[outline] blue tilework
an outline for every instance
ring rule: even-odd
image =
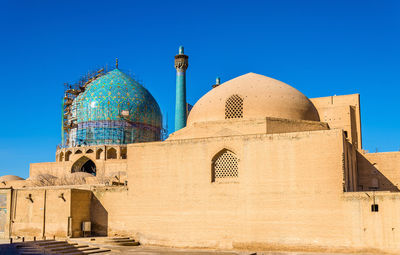
[[[74,103],[77,109],[76,114],[77,122],[78,126],[76,134],[76,145],[111,144],[123,144],[137,142],[159,140],[162,126],[162,117],[160,109],[157,103],[149,91],[128,75],[118,69],[114,69],[103,76],[97,79],[88,85],[85,91],[76,98]],[[124,119],[120,117],[122,111],[129,111],[129,116]]]

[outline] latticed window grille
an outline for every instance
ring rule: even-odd
[[[238,159],[236,155],[232,152],[228,150],[224,150],[216,156],[217,157],[213,160],[212,169],[212,180],[213,182],[218,181],[229,180],[233,178],[238,178]]]
[[[238,95],[235,94],[228,98],[225,105],[225,119],[239,118],[243,118],[243,98]]]

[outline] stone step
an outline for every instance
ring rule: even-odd
[[[108,238],[108,240],[116,241],[123,240],[134,240],[132,238],[128,237],[115,237],[111,238]]]
[[[57,241],[52,239],[53,240],[45,240],[35,241],[31,241],[31,243],[40,244],[48,244],[56,242],[60,242],[61,241]]]
[[[18,244],[14,246],[17,248],[32,247],[34,247],[34,244]]]
[[[93,254],[102,253],[109,252],[112,250],[106,249],[100,249],[100,250],[85,252],[83,253],[86,254]]]
[[[101,248],[97,247],[89,247],[85,248],[82,248],[78,250],[81,251],[83,251],[81,252],[88,251],[98,250]]]
[[[77,253],[84,254],[85,251],[89,252],[97,250],[100,250],[100,248],[96,247],[87,247],[83,248],[80,248],[72,250],[59,251],[60,254],[64,254]]]
[[[122,236],[118,236],[114,237],[108,237],[108,239],[118,240],[123,239],[129,239],[132,237],[124,236],[126,237]]]
[[[37,250],[17,250],[21,253],[40,253],[43,251]]]
[[[128,242],[132,242],[136,240],[133,239],[126,239],[122,240],[104,240],[103,243],[115,243]]]
[[[36,243],[36,245],[41,246],[46,246],[58,244],[66,244],[69,242],[63,241],[51,241],[53,242],[49,242],[41,243],[43,242],[39,243]]]
[[[76,243],[66,243],[64,244],[58,244],[46,246],[44,246],[45,249],[49,249],[54,250],[54,249],[70,246],[78,244]]]
[[[75,248],[84,248],[89,247],[89,245],[74,245]]]
[[[115,245],[124,246],[139,246],[140,244],[140,243],[136,241],[132,241],[130,242],[124,242],[118,243]]]
[[[71,245],[65,245],[67,246],[59,247],[51,249],[50,250],[54,252],[69,250],[77,249],[75,246]]]
[[[103,253],[112,251],[108,249],[104,249],[96,248],[98,249],[90,250],[84,250],[74,251],[62,253],[60,254],[67,255],[77,255],[90,254]]]

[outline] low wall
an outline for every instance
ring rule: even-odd
[[[68,236],[77,237],[81,237],[81,222],[90,220],[90,210],[91,192],[86,190],[80,190],[65,188],[35,188],[31,189],[19,189],[13,190],[12,202],[11,227],[11,236],[38,237],[64,237]]]

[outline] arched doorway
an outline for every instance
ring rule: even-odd
[[[84,156],[80,158],[72,165],[71,171],[72,173],[77,172],[85,172],[93,175],[96,176],[96,166],[94,162],[92,160],[85,156]]]

